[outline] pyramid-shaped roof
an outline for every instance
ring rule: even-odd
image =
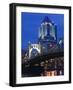
[[[45,17],[42,22],[47,22],[52,23],[52,21],[47,17],[49,16],[45,16]]]

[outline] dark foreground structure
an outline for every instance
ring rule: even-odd
[[[30,61],[22,63],[22,77],[29,77],[42,76],[55,76],[64,75],[64,59],[63,54],[64,56],[63,52],[59,53],[55,53],[47,55],[39,56],[35,58],[30,60]]]

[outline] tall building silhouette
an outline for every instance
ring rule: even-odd
[[[45,17],[41,23],[40,28],[39,26],[38,38],[38,42],[33,44],[30,42],[29,47],[28,45],[29,51],[29,58],[34,57],[38,55],[49,54],[47,53],[57,52],[61,50],[64,50],[60,48],[60,50],[59,50],[59,46],[62,46],[60,45],[62,44],[58,45],[57,38],[57,28],[56,24],[52,21],[46,16]]]
[[[38,39],[40,44],[41,44],[41,50],[42,54],[44,54],[48,53],[50,49],[53,45],[54,44],[58,43],[57,42],[57,28],[55,24],[46,16],[45,16],[44,20],[43,20],[39,29]]]

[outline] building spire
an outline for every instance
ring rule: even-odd
[[[42,22],[42,23],[47,22],[53,23],[52,22],[48,17],[49,16],[45,16],[45,17]]]

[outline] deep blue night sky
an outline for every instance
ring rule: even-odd
[[[22,12],[21,15],[21,26],[22,24],[21,28],[22,34],[21,32],[22,43],[21,47],[22,45],[22,49],[27,48],[29,40],[31,43],[37,43],[38,35],[38,31],[41,23],[45,17],[45,16],[49,16],[48,17],[51,21],[55,21],[54,22],[57,26],[57,36],[58,40],[64,36],[64,15],[62,14],[49,14],[45,13],[47,14],[41,13],[28,13]]]

